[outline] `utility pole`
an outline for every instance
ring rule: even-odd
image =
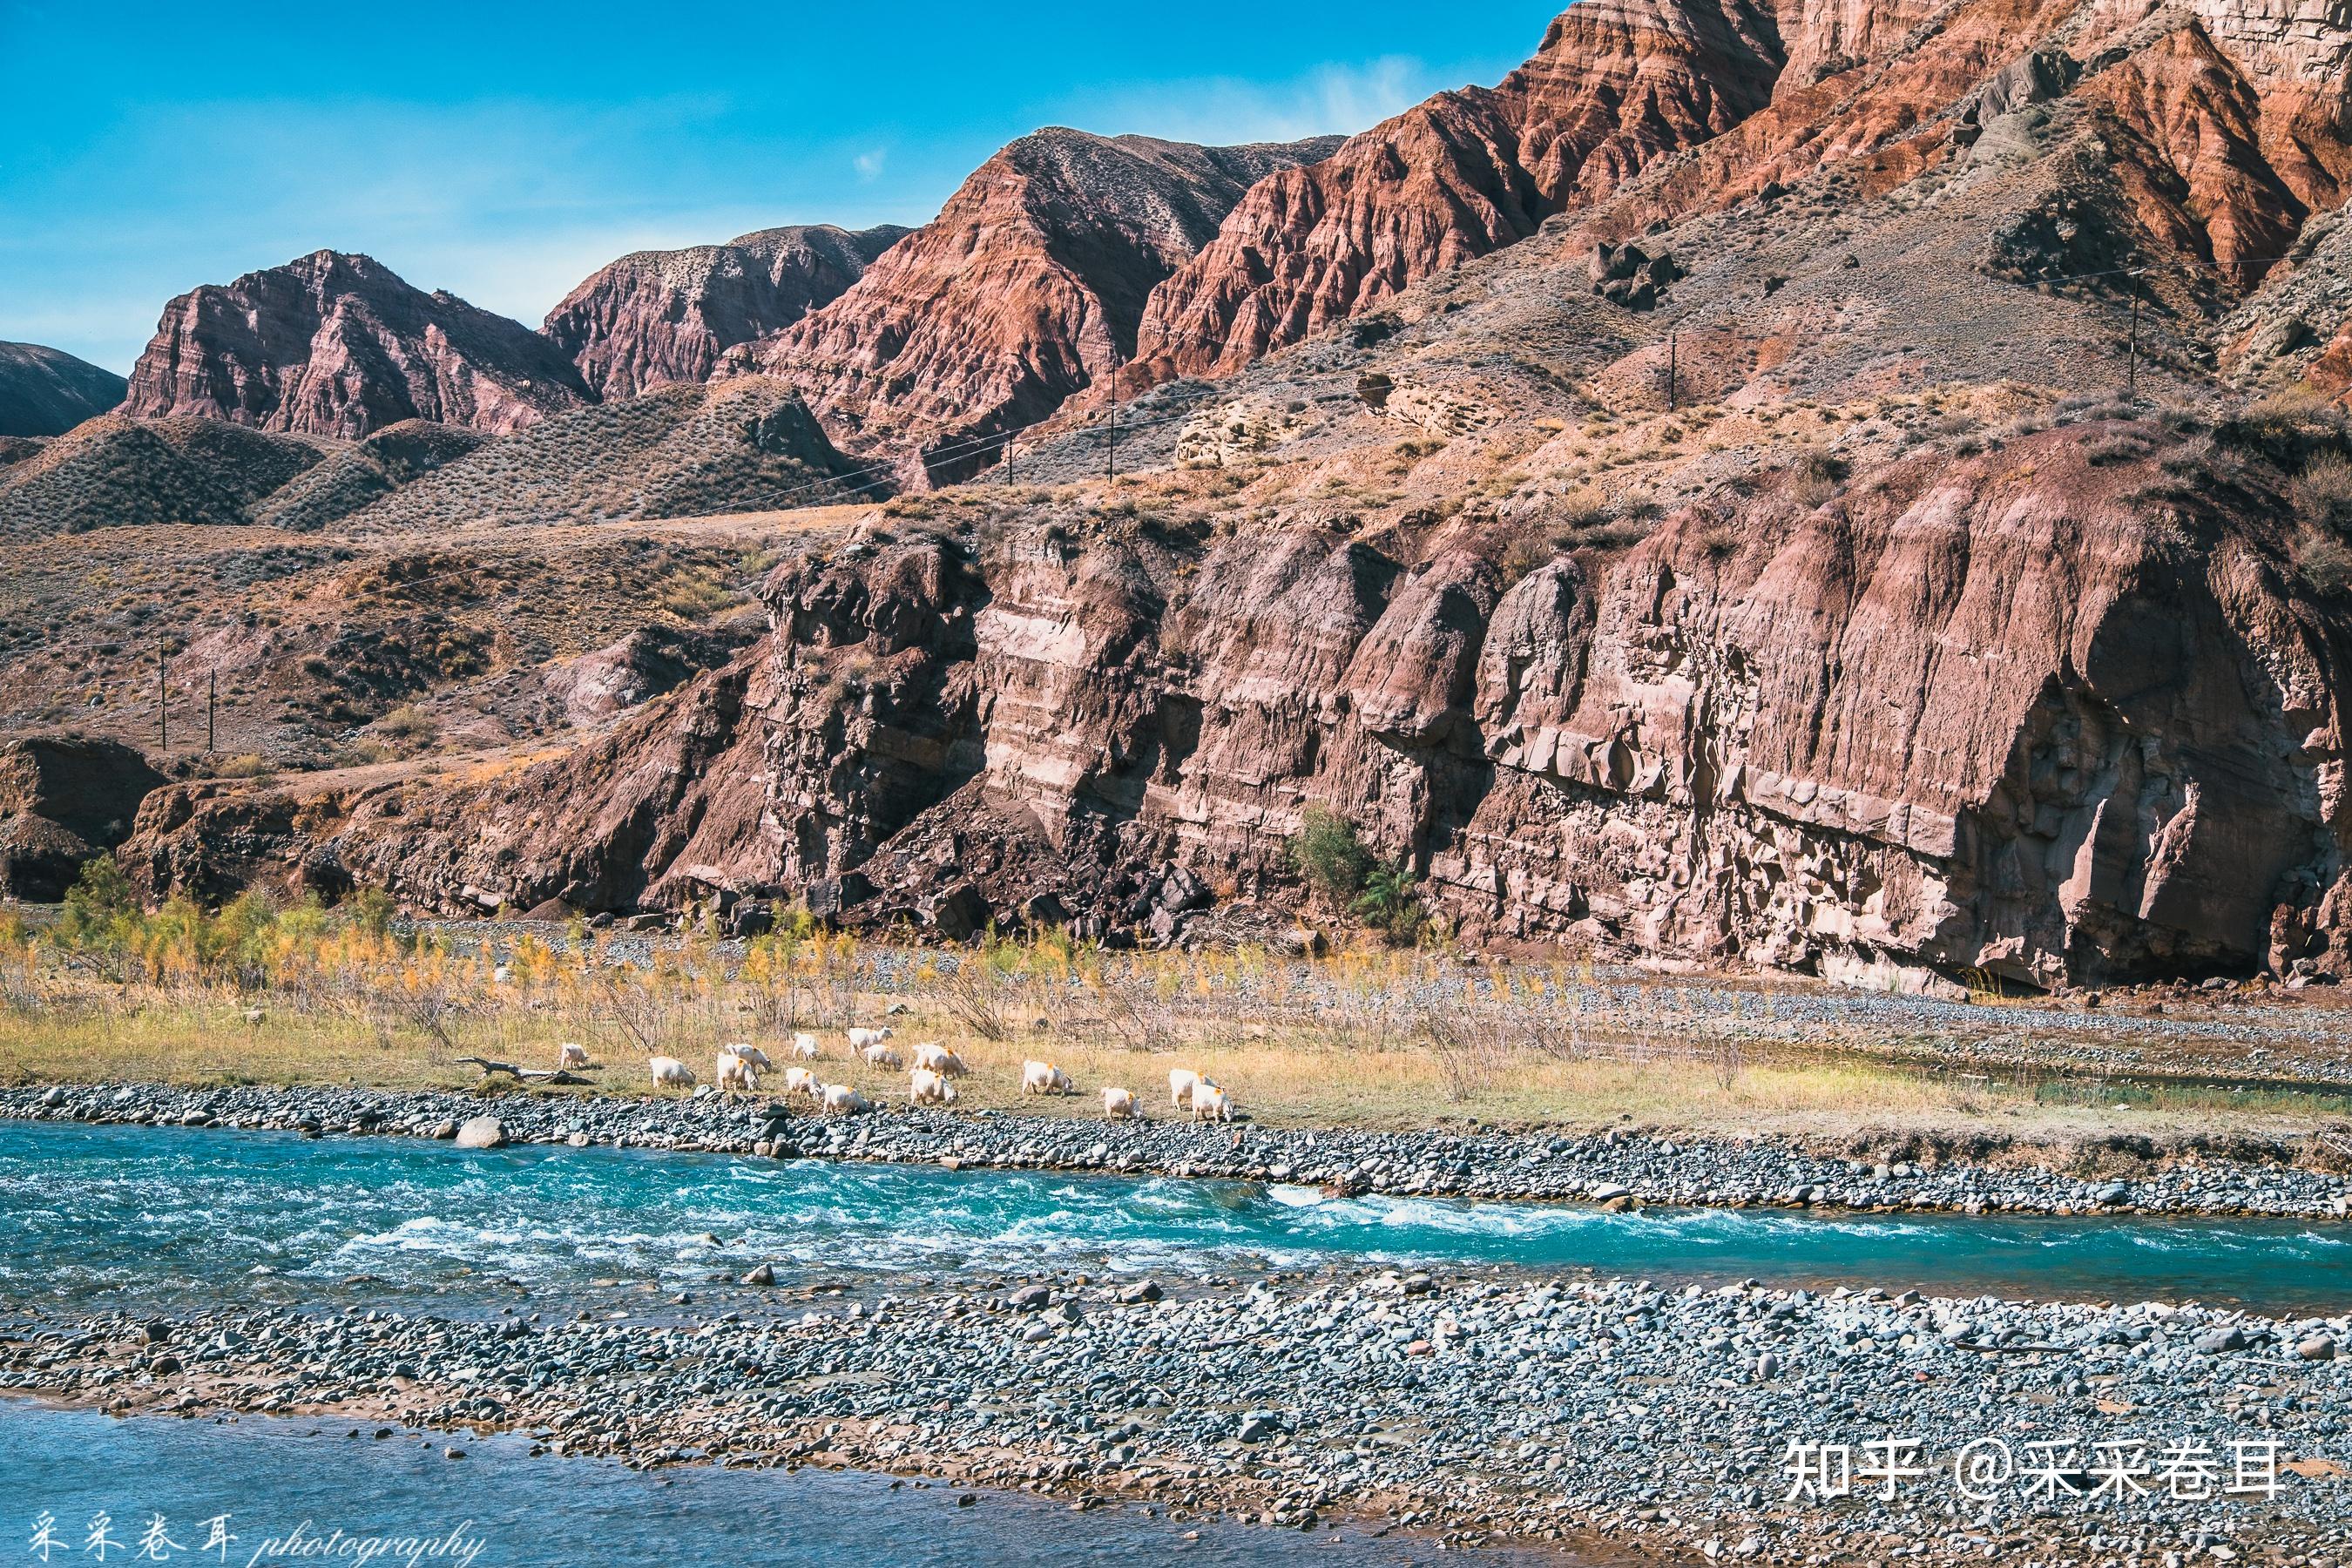
[[[163,634],[159,632],[156,637],[156,663],[159,713],[159,750],[165,754],[169,752],[168,709],[168,690],[164,640]]]
[[[1012,436],[1008,435],[1005,446],[1005,468],[1006,473],[1005,483],[1009,488],[1016,482],[1017,474],[1016,466],[1016,444]]]
[[[1669,412],[1675,412],[1678,406],[1678,351],[1677,333],[1669,331],[1669,358],[1667,382],[1667,396]]]
[[[205,752],[209,754],[215,752],[217,696],[217,667],[214,666],[208,672],[208,691],[207,696]]]
[[[1117,477],[1116,461],[1116,449],[1118,363],[1114,342],[1110,379],[1110,394],[1108,408],[1108,479],[1110,486],[1115,489]]]

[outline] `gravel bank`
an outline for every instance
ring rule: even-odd
[[[251,1087],[205,1089],[106,1084],[0,1089],[0,1115],[30,1119],[452,1137],[467,1119],[494,1114],[507,1141],[1019,1168],[1086,1170],[1289,1182],[1380,1194],[1740,1206],[1770,1205],[2035,1214],[2127,1213],[2327,1218],[2352,1213],[2352,1177],[2280,1165],[2216,1161],[2170,1165],[2126,1178],[2073,1175],[2041,1167],[1950,1161],[1876,1163],[1822,1156],[1787,1139],[1694,1140],[1615,1133],[1393,1132],[1202,1125],[1178,1121],[1109,1122],[1076,1116],[961,1115],[894,1107],[858,1118],[826,1118],[794,1110],[781,1100],[681,1100]]]
[[[1731,1287],[1675,1293],[1628,1282],[1569,1285],[1388,1271],[1227,1286],[1181,1299],[1059,1277],[1002,1294],[948,1293],[666,1328],[594,1321],[461,1322],[373,1311],[330,1317],[238,1310],[150,1321],[121,1314],[0,1328],[0,1385],[125,1410],[329,1413],[452,1430],[470,1426],[526,1430],[558,1452],[618,1456],[636,1464],[840,1465],[1086,1500],[1123,1496],[1187,1517],[1220,1512],[1312,1531],[1343,1517],[1437,1531],[1452,1542],[1559,1542],[1582,1561],[1863,1563],[2000,1559],[2176,1564],[2244,1557],[2333,1568],[2352,1531],[2352,1487],[2339,1464],[2352,1398],[2352,1321],[2289,1321],[2157,1307],[2053,1306]],[[2244,1440],[2273,1441],[2276,1494],[2176,1499],[2162,1466],[2168,1451],[2209,1455],[2231,1485]],[[1790,1499],[1791,1444],[1850,1449],[1855,1496]],[[1964,1493],[1955,1457],[1988,1437],[2009,1444],[2009,1475],[1973,1472]],[[2147,1496],[2095,1500],[2105,1442]],[[1889,1441],[1901,1475],[1886,1498],[1866,1445]],[[2034,1442],[2059,1442],[2040,1467],[2072,1477],[2033,1494]]]

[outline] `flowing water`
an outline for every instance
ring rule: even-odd
[[[0,1530],[7,1562],[38,1563],[39,1520],[47,1514],[55,1563],[88,1563],[92,1518],[107,1515],[108,1561],[248,1565],[359,1561],[382,1568],[585,1568],[593,1564],[760,1564],[778,1568],[829,1568],[845,1561],[925,1568],[1062,1568],[1125,1562],[1240,1568],[1297,1562],[1390,1565],[1468,1562],[1487,1568],[1538,1560],[1519,1553],[1434,1552],[1426,1542],[1341,1530],[1305,1533],[1237,1525],[1185,1525],[1125,1507],[1075,1513],[1066,1504],[1010,1494],[981,1494],[976,1506],[960,1509],[955,1489],[920,1489],[856,1472],[727,1470],[694,1466],[646,1474],[609,1461],[529,1456],[524,1438],[462,1436],[463,1459],[444,1458],[449,1439],[319,1420],[245,1419],[226,1425],[151,1416],[128,1419],[0,1400]],[[136,1554],[156,1519],[173,1551],[142,1559]],[[234,1542],[205,1551],[215,1519]],[[339,1530],[342,1541],[309,1553],[301,1546]]]
[[[2352,1226],[2287,1221],[1816,1215],[1793,1211],[1662,1209],[1615,1215],[1587,1206],[1380,1197],[1324,1201],[1308,1190],[1244,1184],[528,1147],[477,1152],[407,1138],[304,1141],[289,1134],[0,1121],[0,1303],[58,1306],[363,1301],[456,1314],[492,1310],[528,1293],[539,1304],[637,1307],[676,1291],[720,1292],[755,1263],[772,1262],[782,1283],[961,1280],[1060,1268],[1173,1276],[1332,1264],[1486,1265],[1695,1281],[1846,1282],[1963,1295],[2234,1302],[2282,1313],[2335,1313],[2352,1304]]]

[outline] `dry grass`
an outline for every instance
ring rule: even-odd
[[[768,942],[739,964],[700,942],[625,964],[593,942],[575,952],[526,938],[491,957],[316,921],[248,946],[236,975],[205,971],[164,942],[130,958],[68,955],[19,932],[0,934],[0,1082],[119,1080],[465,1088],[479,1081],[466,1055],[553,1066],[560,1041],[585,1043],[612,1092],[647,1093],[642,1062],[654,1052],[680,1056],[705,1076],[719,1042],[756,1041],[782,1067],[795,1029],[814,1029],[825,1042],[819,1074],[883,1100],[903,1100],[906,1077],[849,1059],[843,1028],[888,1019],[901,1046],[938,1039],[971,1064],[961,1107],[1093,1117],[1103,1086],[1129,1087],[1150,1115],[1167,1116],[1166,1072],[1181,1065],[1214,1076],[1254,1120],[1271,1124],[1411,1128],[1468,1121],[1586,1128],[1623,1122],[1707,1132],[1789,1131],[1835,1137],[1865,1129],[1991,1131],[2040,1140],[2117,1131],[2290,1130],[2312,1108],[2204,1091],[2136,1092],[2128,1106],[2092,1086],[1948,1076],[1834,1047],[1754,1047],[1688,1014],[1670,985],[1607,1011],[1587,970],[1528,968],[1483,1001],[1430,990],[1443,963],[1422,953],[1348,952],[1311,967],[1244,955],[1111,955],[1059,944],[1004,945],[957,959],[817,936]],[[1048,1059],[1073,1076],[1080,1093],[1045,1102],[1017,1094],[1022,1062]]]

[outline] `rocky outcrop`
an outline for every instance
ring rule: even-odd
[[[585,279],[547,315],[541,331],[572,359],[588,387],[603,399],[625,397],[666,384],[708,381],[725,350],[775,333],[844,293],[906,229],[893,225],[853,232],[828,226],[794,226],[754,232],[723,244],[631,253]]]
[[[1549,214],[1605,195],[1654,162],[1727,131],[1769,101],[1782,62],[1772,11],[1744,0],[1583,0],[1554,20],[1537,56],[1495,88],[1444,92],[1350,140],[1327,161],[1269,177],[1250,192],[1214,239],[1155,293],[1145,317],[1139,355],[1159,374],[1223,372],[1328,327],[1429,276],[1532,236]]]
[[[1010,144],[975,172],[929,223],[893,246],[839,299],[739,356],[802,387],[831,435],[853,451],[919,449],[924,470],[950,478],[995,460],[993,448],[972,440],[1034,423],[1131,356],[1147,295],[1207,240],[1249,186],[1266,174],[1324,155],[1334,141],[1219,148],[1049,128]]]
[[[205,286],[172,300],[131,378],[125,411],[138,416],[197,415],[267,429],[354,439],[404,420],[425,419],[500,435],[594,400],[575,366],[557,345],[520,324],[443,292],[423,293],[370,258],[323,250],[223,286]]]
[[[1828,504],[1779,487],[1688,509],[1629,553],[1564,555],[1513,579],[1493,522],[1468,519],[1364,538],[1303,521],[1209,536],[1112,527],[1081,542],[1051,527],[1017,531],[983,549],[934,533],[809,554],[781,566],[767,590],[773,631],[748,658],[646,705],[575,756],[443,793],[413,789],[355,805],[306,848],[429,908],[681,902],[705,892],[792,894],[876,919],[923,918],[950,896],[1007,923],[1037,907],[1115,928],[1157,910],[1180,876],[1172,919],[1206,895],[1294,896],[1285,845],[1310,804],[1341,811],[1470,933],[1778,965],[1894,984],[1979,969],[2033,984],[2350,961],[2337,617],[2291,566],[2265,471],[2217,452],[2200,490],[2164,485],[2149,453],[2122,462],[2067,428],[1971,459],[1915,458],[1863,477]],[[133,847],[143,865],[169,867],[174,847],[155,818]]]
[[[81,423],[121,404],[128,385],[122,377],[56,349],[39,345],[0,342],[0,437],[49,437],[62,434]]]
[[[0,749],[0,895],[38,901],[61,900],[88,859],[125,841],[144,796],[166,782],[137,751],[114,741],[68,735],[20,739]]]

